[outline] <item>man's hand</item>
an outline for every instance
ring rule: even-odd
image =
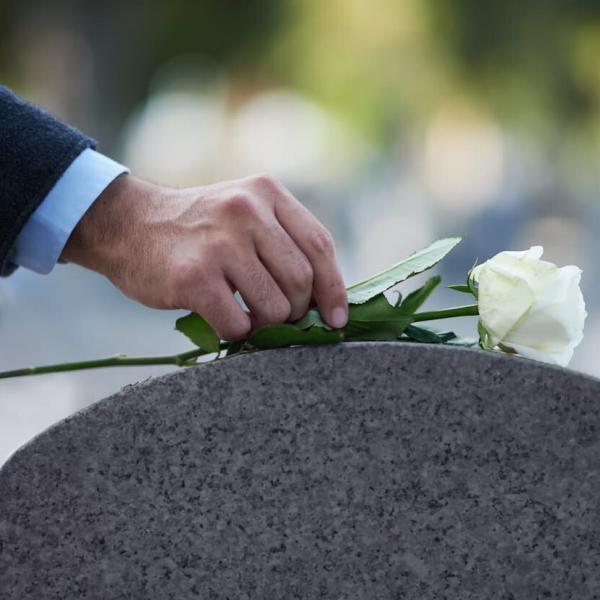
[[[61,258],[94,270],[106,276],[126,295],[146,305],[157,308],[185,308],[201,314],[225,340],[243,339],[254,327],[270,323],[281,323],[301,317],[314,299],[328,324],[337,328],[345,325],[348,311],[345,287],[337,264],[332,236],[305,207],[300,204],[286,188],[268,176],[259,176],[202,187],[178,190],[153,185],[125,174],[113,182],[87,212],[69,239]],[[244,311],[233,297],[237,289],[250,309],[250,314]]]

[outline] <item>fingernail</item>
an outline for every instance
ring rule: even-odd
[[[347,322],[347,310],[343,307],[335,307],[331,313],[330,321],[329,323],[332,327],[337,328],[341,328],[345,326]]]

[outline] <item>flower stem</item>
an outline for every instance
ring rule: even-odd
[[[479,314],[477,304],[473,304],[447,309],[417,313],[413,317],[414,322],[423,321],[442,319],[454,317],[471,316],[475,316]]]
[[[129,357],[121,355],[101,359],[32,367],[10,371],[0,372],[0,379],[32,375],[36,375],[60,372],[109,367],[167,365],[172,364],[178,366],[189,366],[195,363],[197,357],[211,353],[198,348],[190,351],[174,355],[146,357]],[[221,342],[220,351],[228,348],[230,344],[227,342]]]
[[[172,365],[183,367],[195,364],[198,357],[212,353],[198,348],[190,351],[174,355],[143,357],[129,357],[121,355],[100,359],[50,365],[0,372],[0,379],[52,373],[109,367]],[[447,309],[418,313],[412,316],[413,322],[425,321],[457,317],[478,315],[478,304],[473,304]],[[219,352],[228,349],[231,343],[227,342],[221,342]]]

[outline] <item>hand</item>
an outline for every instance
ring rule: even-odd
[[[343,327],[347,320],[348,308],[345,288],[336,259],[333,238],[318,221],[286,188],[270,177],[261,175],[207,186],[180,190],[153,185],[128,175],[122,175],[109,186],[86,213],[69,239],[61,258],[94,270],[108,277],[124,294],[150,307],[189,309],[202,315],[225,340],[243,339],[256,326],[298,319],[305,313],[314,297],[324,319],[331,327]],[[245,312],[233,297],[237,289],[251,312]]]

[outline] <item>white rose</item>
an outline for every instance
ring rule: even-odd
[[[582,341],[584,321],[586,317],[585,304],[579,285],[582,271],[576,266],[559,267],[549,262],[540,260],[544,249],[540,246],[535,246],[526,251],[518,252],[504,251],[474,268],[471,275],[477,285],[480,323],[483,329],[482,344],[489,349],[501,349],[534,359],[564,366],[568,365],[575,347]]]

